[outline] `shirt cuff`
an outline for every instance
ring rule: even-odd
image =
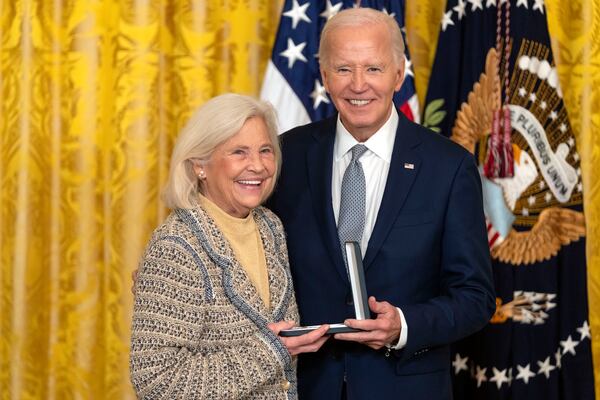
[[[394,350],[400,350],[406,345],[407,341],[408,327],[403,313],[400,308],[397,307],[398,312],[401,320],[401,328],[400,335],[398,341],[395,345],[389,344],[391,345],[385,346],[387,347]]]

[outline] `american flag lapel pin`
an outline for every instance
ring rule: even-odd
[[[414,164],[412,163],[404,163],[404,168],[407,169],[414,170]]]

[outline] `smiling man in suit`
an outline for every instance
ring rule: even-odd
[[[340,114],[331,118],[294,129],[282,135],[283,164],[278,186],[269,204],[282,220],[287,233],[290,262],[302,324],[311,325],[341,321],[363,332],[337,334],[316,353],[299,356],[299,398],[304,399],[451,399],[450,344],[482,328],[494,312],[495,300],[483,210],[480,178],[472,154],[447,139],[409,121],[397,112],[392,101],[394,92],[400,90],[404,75],[404,47],[400,30],[393,18],[373,9],[359,8],[342,11],[328,21],[322,33],[319,53],[323,83]],[[363,254],[367,289],[373,319],[354,321],[351,292],[341,244],[347,239],[359,242]]]

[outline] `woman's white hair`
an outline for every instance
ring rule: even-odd
[[[281,161],[281,152],[279,144],[276,113],[271,104],[248,96],[230,93],[218,96],[210,100],[200,107],[191,117],[178,136],[172,153],[168,180],[162,195],[165,203],[169,208],[195,208],[198,204],[198,193],[202,191],[199,180],[194,171],[193,167],[195,162],[208,161],[215,148],[239,132],[246,121],[251,118],[261,118],[265,124],[274,149],[276,164],[276,173],[274,177],[272,186],[268,192],[268,196],[272,192],[280,169]]]
[[[402,65],[404,61],[405,46],[400,28],[394,18],[381,11],[369,8],[349,8],[339,12],[327,21],[321,33],[319,48],[319,61],[322,66],[328,66],[330,49],[330,41],[331,33],[340,28],[355,27],[370,25],[384,24],[390,34],[394,59],[397,65]]]

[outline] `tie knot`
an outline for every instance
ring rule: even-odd
[[[351,162],[355,162],[367,151],[367,147],[365,145],[361,144],[357,144],[351,148],[352,155]]]

